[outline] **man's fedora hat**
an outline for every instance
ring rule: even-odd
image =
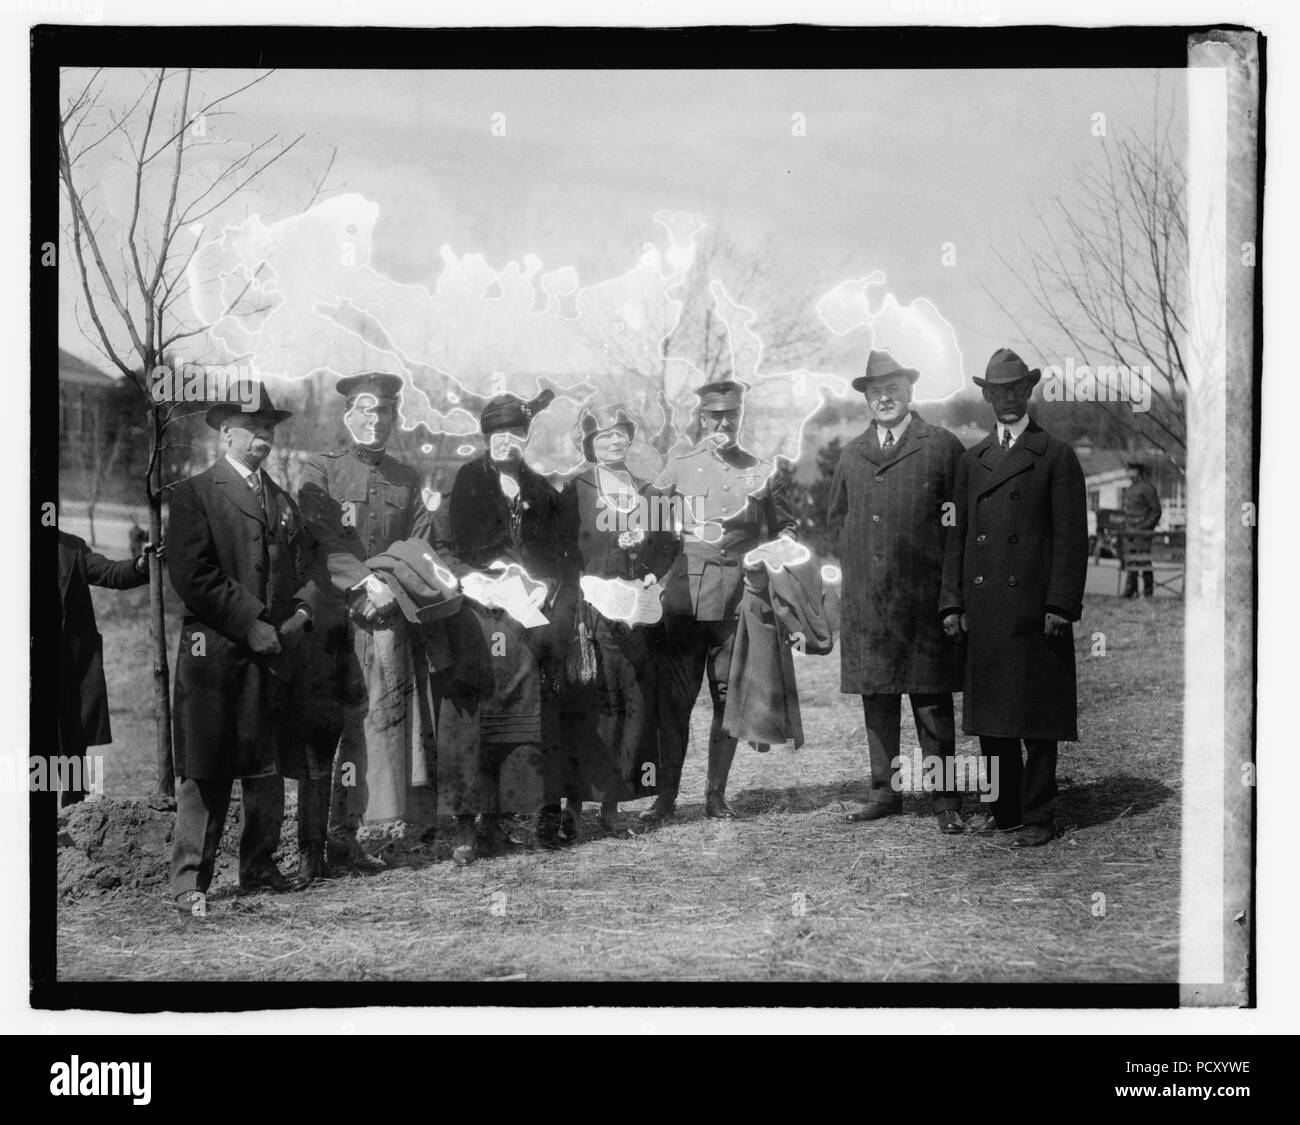
[[[400,375],[382,372],[367,372],[342,378],[336,384],[336,390],[342,395],[349,399],[364,393],[372,394],[379,400],[395,401],[405,385]]]
[[[869,353],[865,373],[852,381],[852,387],[859,392],[864,392],[871,381],[895,375],[905,375],[914,386],[920,378],[920,370],[901,366],[887,350],[873,350]]]
[[[1029,378],[1035,386],[1040,381],[1041,369],[1029,369],[1019,355],[1009,348],[997,349],[988,362],[984,378],[974,377],[973,382],[981,386],[1005,386]]]
[[[621,427],[626,433],[630,442],[635,438],[636,424],[622,404],[609,406],[597,406],[585,408],[579,420],[578,431],[575,436],[587,461],[594,461],[594,439],[597,435]]]
[[[240,415],[249,418],[256,416],[267,418],[274,426],[292,416],[292,412],[275,408],[263,383],[245,380],[230,385],[226,397],[209,408],[205,415],[205,422],[212,429],[219,430],[223,422],[229,418]]]

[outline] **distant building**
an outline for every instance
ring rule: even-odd
[[[97,418],[102,415],[101,405],[115,396],[121,388],[122,380],[60,348],[58,352],[59,430],[61,448],[68,443],[84,440],[93,436]]]
[[[133,500],[138,492],[148,454],[144,428],[145,408],[141,394],[122,376],[110,373],[60,348],[58,374],[58,412],[61,495],[74,499]]]

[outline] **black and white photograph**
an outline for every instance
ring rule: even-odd
[[[30,637],[21,639],[30,725],[7,770],[26,847],[32,1008],[110,1012],[245,1012],[385,1006],[539,1005],[1237,1010],[1258,1004],[1257,677],[1260,402],[1271,386],[1263,345],[1265,35],[1247,8],[1203,24],[1013,27],[1016,4],[866,4],[852,27],[752,18],[750,26],[493,27],[375,26],[311,26],[116,27],[107,1],[95,21],[38,12],[31,28],[30,464]]]

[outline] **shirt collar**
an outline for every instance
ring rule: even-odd
[[[1010,431],[1012,445],[1016,444],[1023,433],[1027,428],[1030,422],[1030,418],[1027,411],[1016,423],[1005,424],[1000,421],[996,423],[995,439],[997,445],[1001,446],[1004,429]]]
[[[370,449],[353,442],[351,450],[354,456],[362,462],[368,465],[376,465],[381,461],[385,454],[385,449]]]
[[[240,474],[241,478],[247,481],[252,477],[257,470],[251,469],[235,458],[228,453],[225,456],[228,463]]]
[[[883,447],[886,432],[892,433],[896,444],[900,439],[910,423],[911,415],[910,411],[894,426],[886,428],[880,422],[876,421],[877,435],[878,439]]]

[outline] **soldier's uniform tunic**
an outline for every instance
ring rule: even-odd
[[[377,627],[348,619],[356,670],[367,686],[366,699],[347,708],[335,763],[329,830],[354,829],[362,820],[373,823],[403,819],[432,823],[432,788],[436,777],[433,716],[426,661],[416,658],[407,624],[399,615]],[[322,543],[333,585],[342,599],[371,573],[363,561],[388,549],[393,542],[430,533],[430,522],[422,499],[420,474],[387,453],[352,444],[312,459],[305,467],[299,505]],[[356,784],[344,784],[346,769]]]
[[[747,552],[784,532],[792,534],[797,524],[779,484],[773,483],[774,467],[737,446],[720,451],[707,441],[676,455],[671,455],[654,484],[655,490],[674,494],[680,514],[683,547],[665,581],[665,638],[664,685],[661,697],[661,792],[675,796],[689,738],[691,710],[706,674],[714,708],[707,794],[723,794],[736,742],[722,731],[732,648],[743,589],[742,559]]]

